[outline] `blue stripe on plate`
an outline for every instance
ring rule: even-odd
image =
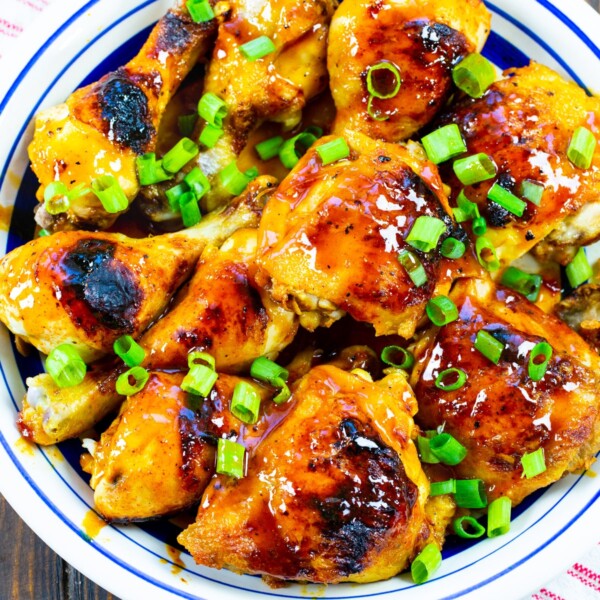
[[[528,65],[531,59],[518,48],[495,32],[491,31],[482,52],[482,54],[502,70],[512,67],[523,67]]]

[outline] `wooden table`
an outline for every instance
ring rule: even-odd
[[[115,596],[105,591],[82,575],[58,556],[29,529],[0,495],[0,530],[1,534],[0,553],[0,600],[117,600]],[[600,12],[600,0],[585,0],[589,4]]]

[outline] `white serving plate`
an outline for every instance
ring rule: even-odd
[[[600,480],[587,475],[569,476],[518,509],[509,534],[468,546],[446,547],[443,564],[433,580],[416,587],[405,574],[378,584],[329,586],[295,585],[279,589],[268,588],[260,578],[197,567],[190,556],[169,550],[165,541],[175,538],[170,526],[105,526],[90,540],[90,512],[93,506],[92,493],[77,466],[78,444],[72,441],[57,448],[32,449],[21,442],[14,421],[24,390],[24,377],[42,369],[38,357],[25,360],[16,355],[9,335],[3,327],[0,331],[0,491],[34,531],[60,555],[94,581],[123,599],[190,599],[329,598],[334,599],[369,598],[404,600],[466,598],[517,598],[559,573],[598,539]],[[171,4],[166,0],[68,0],[57,3],[25,37],[20,50],[4,62],[0,90],[0,206],[15,206],[9,231],[0,230],[0,255],[31,237],[34,182],[27,174],[26,146],[32,135],[32,118],[39,109],[58,103],[89,76],[98,77],[97,66],[115,68],[143,41],[141,35],[126,46],[122,45],[156,21]],[[533,57],[592,90],[600,91],[600,16],[581,0],[494,0],[487,3],[493,14],[493,34],[484,52],[501,67],[515,66]]]

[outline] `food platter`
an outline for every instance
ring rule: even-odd
[[[293,598],[430,598],[519,597],[567,565],[598,539],[595,524],[600,516],[600,480],[587,474],[570,476],[524,502],[515,513],[510,534],[471,545],[446,545],[443,565],[434,578],[417,588],[406,574],[377,584],[332,586],[294,585],[273,590],[258,578],[198,567],[189,556],[174,549],[176,526],[166,523],[131,526],[103,526],[93,512],[92,493],[79,466],[80,443],[67,441],[57,448],[35,449],[22,441],[14,423],[26,377],[42,370],[38,356],[20,357],[7,331],[2,328],[0,364],[0,491],[41,538],[83,573],[121,598],[247,598],[270,597]],[[0,88],[0,129],[3,133],[0,160],[0,202],[2,215],[11,214],[5,207],[14,206],[11,217],[3,217],[4,228],[0,235],[2,255],[32,237],[32,211],[36,181],[27,170],[26,146],[32,135],[32,117],[39,109],[62,101],[72,90],[126,61],[140,46],[149,28],[167,9],[170,2],[149,0],[116,3],[104,0],[61,2],[26,38],[9,66]],[[553,68],[590,90],[600,90],[598,15],[582,2],[535,0],[496,0],[486,3],[493,15],[493,33],[484,52],[498,67],[523,66],[531,57]]]

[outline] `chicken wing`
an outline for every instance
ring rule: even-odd
[[[374,383],[331,366],[318,366],[300,380],[286,408],[287,414],[274,427],[262,428],[260,440],[251,440],[252,432],[240,432],[239,442],[250,448],[246,475],[241,481],[218,475],[207,489],[201,502],[196,522],[177,538],[200,564],[283,579],[330,583],[342,581],[365,582],[388,578],[402,570],[428,540],[431,532],[424,508],[428,493],[428,482],[422,471],[411,437],[413,432],[411,412],[414,397],[403,376],[396,374]]]
[[[419,404],[417,422],[424,429],[434,429],[441,426],[468,449],[467,457],[454,468],[456,477],[462,479],[483,479],[490,499],[507,495],[515,505],[530,493],[559,479],[563,474],[589,466],[600,447],[599,388],[600,359],[577,334],[556,318],[546,314],[521,296],[503,288],[496,288],[489,280],[460,280],[450,294],[459,310],[459,319],[432,333],[418,358],[411,379]],[[542,379],[535,382],[527,372],[531,352],[535,345],[545,340],[552,345],[552,355]],[[502,343],[503,349],[498,364],[493,363],[473,346],[477,335],[483,329]],[[438,375],[448,368],[462,369],[467,375],[466,384],[454,391],[442,391],[434,384]],[[539,449],[544,451],[546,471],[530,479],[523,476],[522,457]]]
[[[452,67],[468,54],[480,51],[490,30],[490,14],[481,0],[428,0],[416,2],[407,0],[394,0],[384,3],[374,0],[344,0],[332,19],[328,50],[328,66],[331,79],[330,88],[338,111],[333,130],[342,135],[346,129],[359,131],[372,137],[391,142],[407,139],[428,123],[443,106],[452,90]],[[369,100],[367,77],[371,68],[379,64],[386,64],[399,71],[401,82],[398,92],[391,98]],[[381,70],[371,73],[378,93],[386,95],[393,92],[397,79],[390,71]]]

